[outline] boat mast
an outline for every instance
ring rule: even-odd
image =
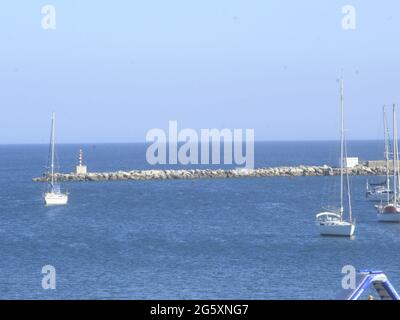
[[[51,183],[52,189],[54,186],[54,167],[55,149],[55,113],[53,113],[52,116],[52,122],[51,141]]]
[[[340,217],[342,221],[343,215],[343,178],[344,154],[343,156],[344,148],[344,113],[343,92],[343,74],[341,74],[340,85],[340,98],[341,106],[340,104],[341,112],[341,133],[340,137],[341,141],[341,145],[340,176]]]
[[[398,184],[397,177],[397,165],[398,159],[397,161],[398,153],[397,136],[396,115],[395,105],[393,105],[393,143],[394,141],[393,150],[393,192],[394,198],[393,196],[395,208],[397,205],[397,182]]]
[[[396,175],[395,179],[397,183],[397,195],[396,204],[398,201],[398,193],[400,190],[400,174],[399,161],[399,157],[398,138],[398,134],[397,117],[397,113],[396,111],[394,122],[395,120],[396,136],[395,134],[396,142]],[[396,110],[396,107],[394,103],[393,106]]]
[[[388,143],[389,143],[388,139],[389,137],[387,119],[386,112],[386,108],[387,107],[383,106],[383,112],[384,132],[385,151],[386,169],[386,185],[387,199],[387,203],[389,203],[390,199],[390,191],[389,193],[390,188],[390,184],[389,165],[389,147]]]
[[[351,197],[350,184],[348,171],[347,167],[345,168],[346,172],[346,181],[347,197],[349,212],[349,221],[352,222],[352,214]],[[344,153],[346,159],[347,157],[347,141],[345,133],[344,135]]]

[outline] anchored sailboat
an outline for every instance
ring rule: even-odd
[[[62,193],[59,185],[56,180],[55,169],[55,115],[53,112],[52,118],[51,141],[51,149],[50,151],[51,155],[50,176],[50,180],[47,191],[44,194],[44,200],[46,205],[66,205],[68,201],[68,193]]]
[[[378,201],[382,201],[390,198],[392,192],[390,189],[389,164],[390,147],[389,142],[389,134],[388,127],[387,123],[386,110],[385,106],[383,106],[383,116],[384,130],[385,152],[384,152],[386,163],[386,180],[382,182],[370,183],[367,179],[366,190],[366,196],[369,200]]]
[[[343,76],[340,81],[340,98],[341,102],[340,106],[341,110],[341,146],[340,169],[340,208],[336,210],[331,209],[317,214],[316,217],[316,225],[321,235],[340,236],[347,236],[349,237],[353,235],[355,230],[355,222],[352,217],[351,198],[349,183],[349,178],[348,171],[344,169],[344,157],[347,157],[347,148],[345,140],[344,127],[344,115],[343,92]],[[347,191],[347,199],[349,220],[347,222],[344,218],[344,192],[345,186]],[[346,185],[344,179],[344,170],[346,172]]]
[[[392,160],[393,166],[393,197],[391,198],[387,194],[387,204],[378,206],[378,213],[377,215],[378,221],[389,222],[400,222],[400,213],[399,196],[398,194],[400,186],[399,173],[399,160],[397,130],[396,108],[393,104],[393,156]],[[387,179],[389,182],[389,161],[387,158],[387,163],[386,167],[387,173]]]

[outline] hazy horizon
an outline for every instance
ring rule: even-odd
[[[107,144],[123,144],[121,145],[130,144],[151,144],[152,142],[139,141],[125,142],[103,142],[100,141],[96,142],[67,142],[57,143],[57,145],[76,145]],[[254,143],[283,143],[288,142],[286,143],[300,142],[298,143],[305,142],[340,142],[340,139],[332,139],[318,140],[306,139],[304,140],[255,140]],[[9,146],[38,145],[49,145],[49,143],[0,143],[0,146]],[[384,139],[351,139],[346,141],[349,142],[384,142]],[[178,144],[183,144],[186,142],[178,142]]]

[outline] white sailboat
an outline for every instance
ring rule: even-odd
[[[66,205],[68,202],[68,193],[61,192],[60,185],[57,183],[55,173],[55,115],[53,112],[52,118],[51,141],[51,152],[50,150],[51,156],[50,175],[50,179],[48,189],[43,195],[44,199],[46,205]]]
[[[393,105],[393,168],[393,197],[390,197],[388,193],[387,197],[387,201],[386,205],[382,205],[378,206],[378,211],[377,215],[378,221],[387,222],[400,222],[400,208],[398,194],[400,187],[399,170],[399,166],[398,159],[399,161],[398,147],[396,109],[395,105]],[[389,184],[389,161],[386,157],[387,180]]]
[[[316,225],[321,235],[338,236],[344,236],[351,237],[355,231],[355,222],[352,217],[351,198],[348,172],[346,169],[346,185],[349,220],[347,222],[344,218],[344,156],[347,156],[347,151],[344,132],[344,115],[343,92],[343,77],[341,77],[340,84],[340,93],[341,125],[341,146],[340,169],[340,208],[336,210],[329,209],[316,215]]]
[[[389,156],[390,152],[389,139],[390,139],[389,134],[388,127],[387,123],[386,110],[385,106],[383,106],[383,112],[384,134],[384,140],[385,150],[384,154],[386,162],[386,177],[385,181],[376,183],[370,183],[367,179],[366,190],[366,196],[369,200],[376,201],[383,201],[390,198],[390,196],[392,193],[390,186],[389,165]]]

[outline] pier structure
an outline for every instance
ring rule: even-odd
[[[56,173],[57,181],[98,181],[133,180],[158,180],[181,179],[195,179],[228,178],[261,177],[290,177],[313,176],[335,176],[340,175],[340,168],[325,165],[321,166],[309,166],[299,165],[301,166],[269,167],[250,169],[179,169],[169,169],[137,170],[108,172],[64,173]],[[359,165],[346,169],[350,175],[365,176],[371,176],[386,175],[386,167],[382,166],[371,167],[360,163]],[[49,176],[45,175],[32,180],[39,182],[48,181]]]
[[[386,160],[369,160],[364,162],[364,165],[371,168],[380,167],[385,167],[386,169]],[[390,160],[388,163],[389,170],[392,171],[393,169],[393,160]],[[397,161],[396,163],[399,168],[400,164],[399,161],[398,163]]]

